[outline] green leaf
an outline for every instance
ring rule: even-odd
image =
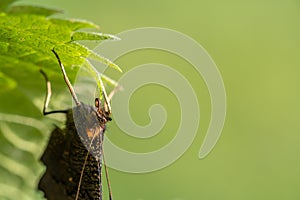
[[[16,64],[33,69],[39,70],[40,68],[53,70],[59,72],[56,59],[51,51],[52,49],[56,50],[65,66],[69,68],[72,66],[80,66],[85,58],[89,57],[105,64],[120,71],[122,70],[111,61],[98,55],[81,45],[72,41],[80,39],[97,39],[101,40],[106,39],[114,39],[116,38],[108,34],[101,34],[78,32],[79,33],[74,32],[79,29],[86,28],[97,27],[95,24],[81,20],[48,19],[44,16],[25,14],[17,14],[19,15],[0,13],[0,56],[6,57],[0,63],[2,67],[14,67]],[[11,76],[7,70],[3,70],[2,73]],[[71,79],[73,78],[71,74]]]
[[[122,72],[122,69],[117,65],[108,59],[92,51],[90,51],[89,58],[90,58],[97,61],[101,62],[105,64],[109,67],[113,68],[119,71],[120,72]]]
[[[90,32],[74,32],[72,36],[72,41],[85,40],[96,40],[100,41],[109,39],[110,40],[119,40],[119,38],[113,35],[109,34],[98,33]]]

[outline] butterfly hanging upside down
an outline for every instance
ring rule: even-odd
[[[46,112],[49,102],[51,94],[51,85],[45,73],[41,71],[45,78],[47,83],[47,93],[43,111],[44,115],[55,113],[65,113],[67,119],[65,129],[56,128],[52,133],[46,149],[41,159],[47,167],[46,171],[39,183],[38,187],[45,193],[45,197],[49,200],[102,200],[102,181],[101,177],[102,161],[104,161],[103,149],[102,148],[106,123],[111,120],[110,115],[110,109],[109,102],[113,92],[107,97],[104,90],[104,108],[98,98],[95,99],[95,107],[79,102],[71,84],[66,74],[64,67],[55,51],[52,50],[56,57],[60,66],[66,83],[76,104],[75,108],[68,110]],[[109,191],[109,198],[112,199],[109,182],[107,178]],[[106,178],[108,176],[105,164]]]

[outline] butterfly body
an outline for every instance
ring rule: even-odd
[[[101,179],[102,159],[102,148],[104,133],[106,128],[106,124],[110,119],[100,107],[94,107],[81,103],[80,105],[75,107],[67,112],[67,117],[66,128],[63,130],[56,128],[52,133],[47,147],[41,159],[47,167],[47,169],[39,184],[39,188],[43,191],[48,200],[78,199],[87,200],[102,200],[102,183]]]
[[[87,105],[79,101],[69,79],[68,78],[64,67],[57,53],[53,49],[52,51],[57,59],[63,75],[64,79],[76,105],[73,109],[68,110],[46,111],[51,97],[51,84],[46,74],[43,70],[40,71],[46,81],[46,96],[43,109],[43,114],[46,115],[56,113],[65,113],[67,119],[65,129],[56,128],[51,134],[50,139],[41,160],[46,166],[46,171],[40,180],[38,187],[44,192],[45,196],[48,200],[102,200],[102,181],[101,177],[102,163],[102,158],[104,160],[102,145],[103,145],[104,133],[106,129],[106,123],[111,120],[110,115],[111,113],[110,100],[114,92],[113,90],[108,97],[102,83],[103,107],[100,98],[95,98],[95,106]],[[104,164],[109,194],[109,199],[112,200],[111,190],[106,166]],[[102,82],[100,77],[100,82]]]

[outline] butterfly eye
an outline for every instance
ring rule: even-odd
[[[95,101],[95,107],[98,108],[99,108],[100,105],[99,98],[96,98]]]

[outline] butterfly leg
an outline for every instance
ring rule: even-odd
[[[40,70],[40,73],[44,76],[46,83],[46,97],[44,102],[43,111],[43,115],[46,115],[56,113],[67,113],[68,111],[69,110],[64,110],[50,111],[46,111],[46,110],[48,107],[50,100],[52,92],[51,88],[51,84],[46,74],[43,70]]]
[[[56,57],[57,59],[63,74],[64,79],[67,85],[74,100],[77,106],[81,105],[80,104],[80,103],[71,84],[69,80],[64,67],[58,55],[55,51],[54,48],[52,51]]]

